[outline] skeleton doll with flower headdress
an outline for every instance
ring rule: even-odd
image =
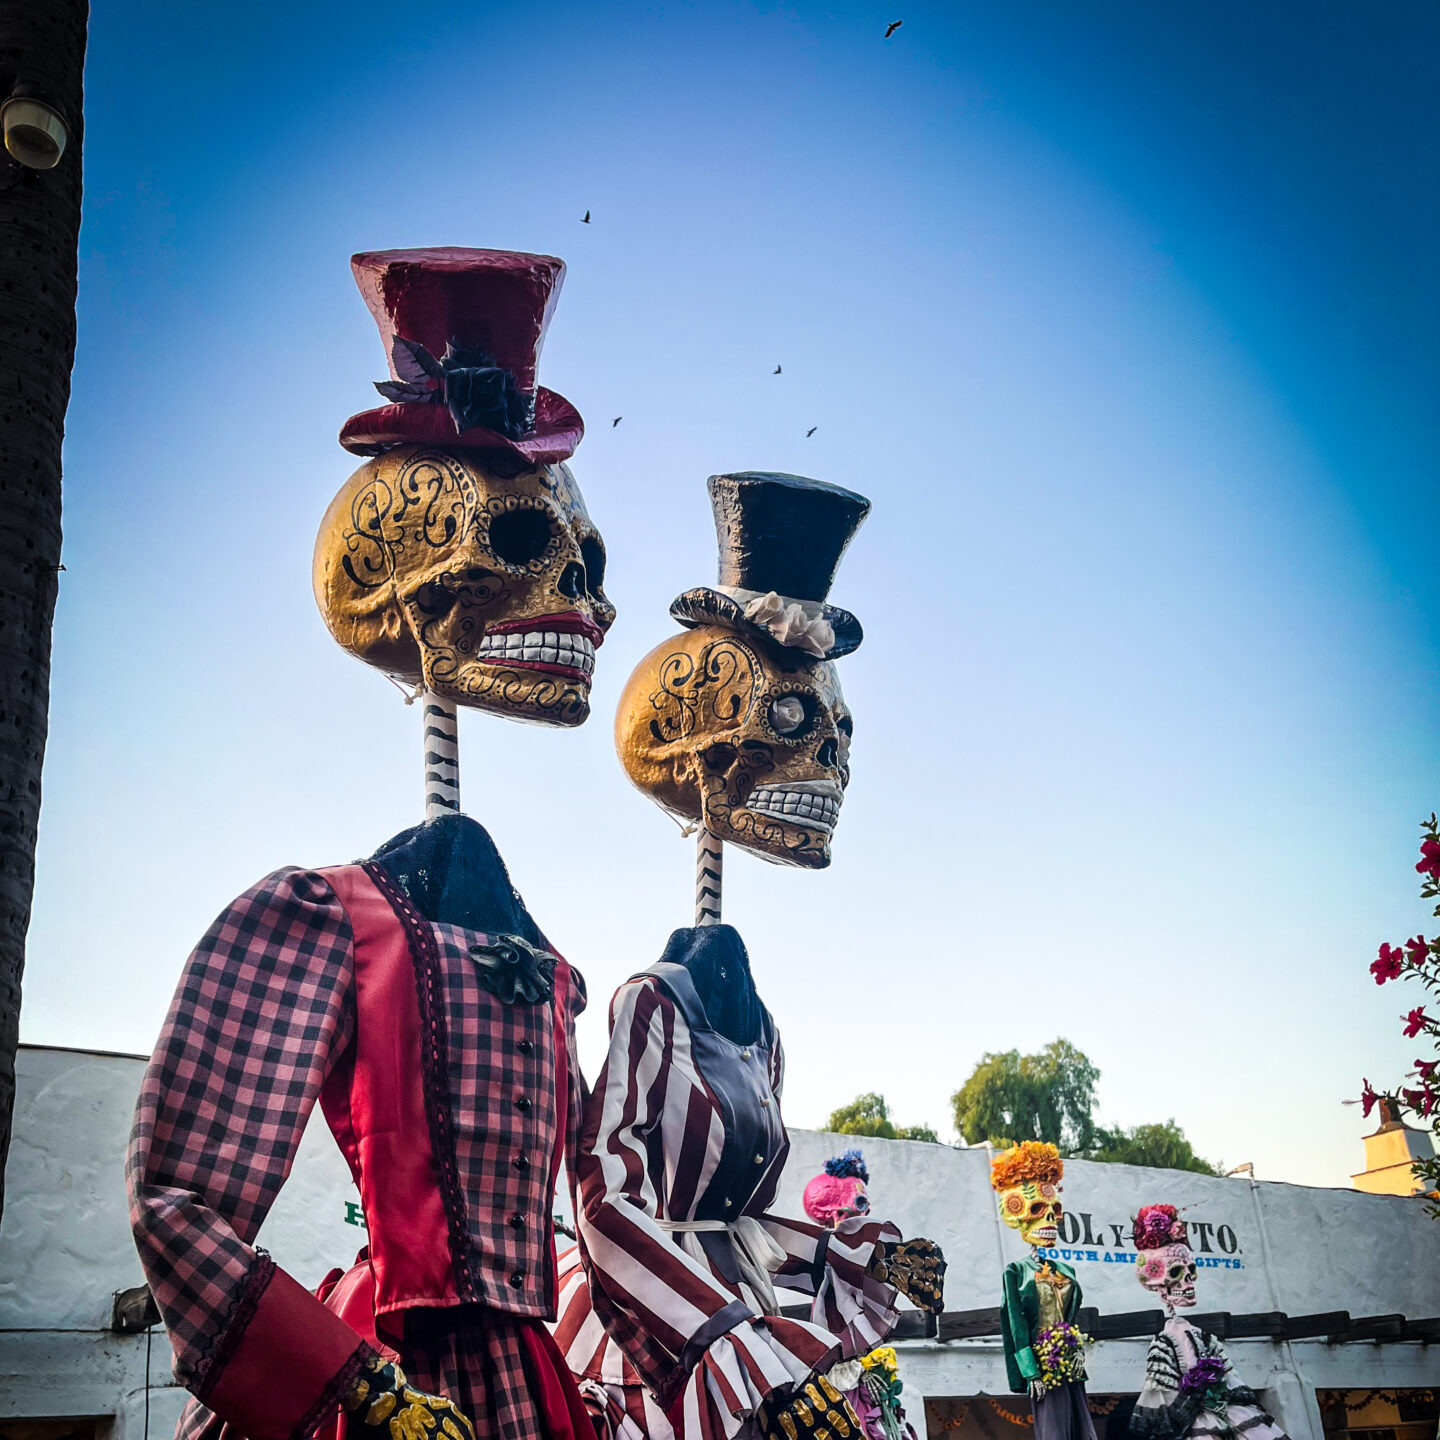
[[[861,1358],[842,1359],[829,1370],[828,1380],[846,1397],[859,1420],[868,1440],[917,1440],[899,1397],[904,1387],[898,1372],[898,1357],[893,1346],[877,1347]],[[802,1206],[810,1218],[832,1230],[853,1217],[868,1215],[870,1203],[867,1191],[869,1172],[862,1153],[857,1147],[826,1161],[823,1171],[808,1182],[802,1196]]]
[[[1007,1264],[1003,1278],[1002,1334],[1009,1385],[1013,1392],[1030,1394],[1037,1440],[1096,1440],[1085,1391],[1084,1340],[1074,1322],[1081,1303],[1081,1288],[1073,1268],[1042,1253],[1056,1244],[1063,1208],[1058,1194],[1064,1167],[1056,1146],[1028,1140],[993,1157],[991,1182],[998,1195],[1000,1216],[1031,1248],[1028,1257]]]
[[[1132,1415],[1129,1432],[1133,1440],[1263,1440],[1286,1440],[1284,1433],[1262,1407],[1254,1391],[1238,1383],[1220,1340],[1176,1314],[1176,1310],[1195,1306],[1196,1267],[1184,1224],[1173,1205],[1142,1206],[1132,1223],[1132,1237],[1137,1253],[1137,1277],[1142,1286],[1160,1296],[1168,1313],[1164,1327],[1152,1342],[1147,1357],[1145,1384]]]

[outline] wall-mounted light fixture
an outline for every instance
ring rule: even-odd
[[[13,94],[0,107],[0,118],[5,148],[12,159],[27,168],[41,170],[53,168],[63,156],[68,138],[68,128],[62,115],[55,107],[37,98]]]

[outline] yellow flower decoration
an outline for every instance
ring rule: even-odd
[[[862,1359],[862,1367],[872,1370],[881,1370],[891,1382],[898,1377],[898,1358],[896,1350],[891,1345],[877,1348]]]

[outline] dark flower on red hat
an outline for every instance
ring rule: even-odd
[[[1425,959],[1429,948],[1429,944],[1424,936],[1418,935],[1404,944],[1411,964],[1418,967]]]
[[[1360,1102],[1362,1106],[1362,1116],[1368,1118],[1372,1110],[1380,1097],[1376,1094],[1367,1078],[1362,1081],[1363,1087]]]
[[[1415,867],[1418,873],[1427,874],[1440,879],[1440,841],[1428,838],[1421,844],[1421,854],[1422,858]]]
[[[1405,1038],[1411,1038],[1427,1029],[1428,1018],[1425,1014],[1423,1007],[1417,1007],[1406,1015],[1407,1022],[1404,1032]]]
[[[1370,968],[1377,984],[1382,984],[1399,976],[1401,972],[1404,956],[1401,950],[1386,943],[1382,943],[1379,949],[1378,958],[1372,962]]]
[[[533,425],[535,401],[520,394],[513,373],[498,366],[489,354],[481,350],[459,346],[452,339],[442,359],[445,398],[458,432],[481,428],[490,429],[513,440],[521,438]]]

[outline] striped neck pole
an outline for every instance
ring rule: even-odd
[[[444,815],[460,813],[457,712],[453,703],[427,690],[423,696],[423,737],[425,816],[426,824]]]
[[[721,920],[723,865],[723,842],[709,831],[702,822],[697,835],[696,902],[695,926],[699,927],[719,925]]]

